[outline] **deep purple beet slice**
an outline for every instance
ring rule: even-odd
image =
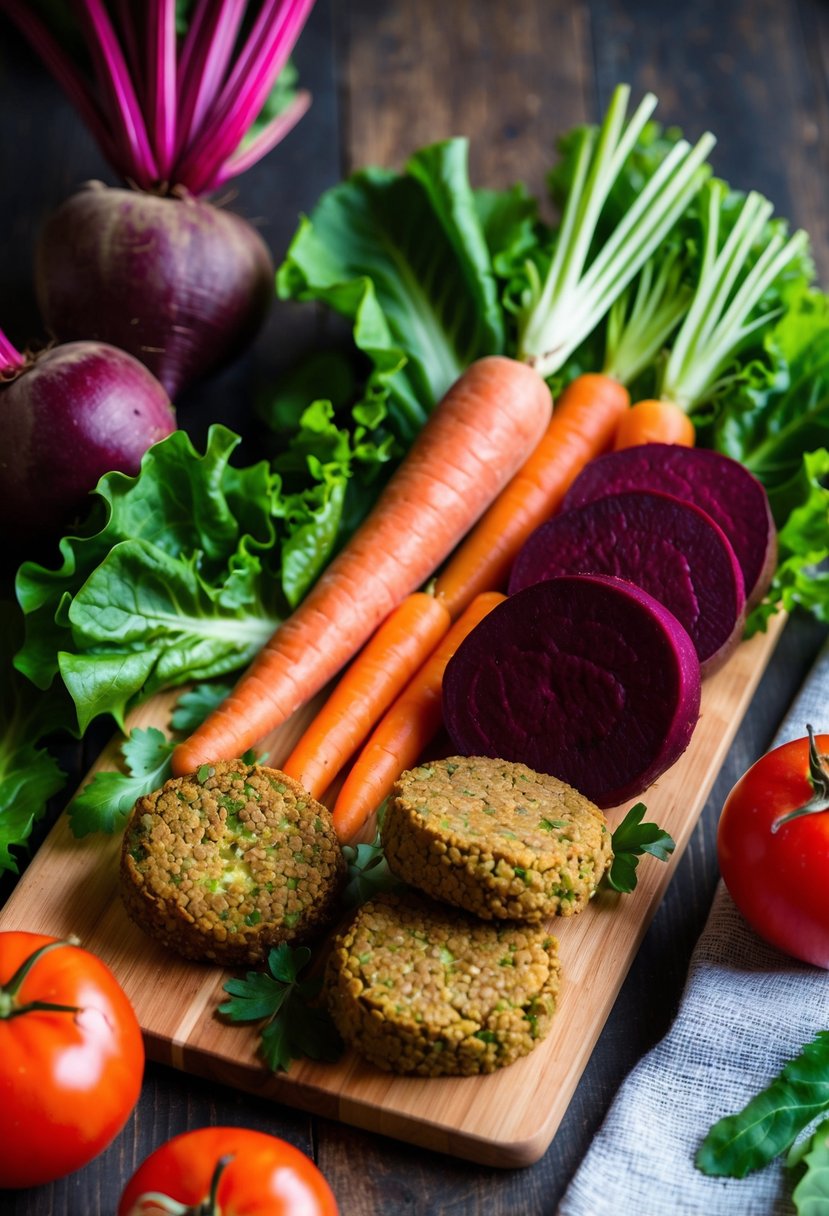
[[[603,808],[637,797],[676,761],[688,745],[699,714],[700,674],[695,647],[677,619],[651,595],[622,580],[603,576],[578,575],[555,578],[521,590],[493,609],[462,643],[447,666],[443,683],[444,722],[458,752],[517,761],[567,782]]]
[[[651,492],[628,492],[609,495],[554,517],[535,530],[521,548],[512,570],[509,586],[510,594],[543,580],[566,574],[605,574],[627,579],[655,597],[676,616],[694,642],[704,676],[719,667],[740,643],[745,615],[743,576],[733,550],[722,529],[706,513],[687,501],[669,495]]]
[[[764,487],[742,464],[720,453],[705,449],[666,444],[648,443],[603,455],[590,462],[572,484],[562,504],[563,512],[607,495],[630,490],[650,490],[667,493],[691,502],[702,509],[720,526],[732,545],[743,574],[746,599],[749,608],[760,602],[769,586],[776,564],[776,531]]]

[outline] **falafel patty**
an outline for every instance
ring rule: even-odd
[[[133,920],[162,944],[188,958],[234,965],[259,962],[276,943],[306,938],[330,919],[345,871],[345,863],[329,811],[296,782],[278,770],[237,760],[202,766],[197,773],[167,781],[160,789],[138,800],[126,828],[121,853],[121,896]]]
[[[611,834],[602,811],[576,790],[551,775],[537,773],[525,765],[491,758],[454,756],[403,772],[391,792],[382,826],[382,844],[390,869],[402,880],[436,898],[488,919],[505,918],[536,922],[555,914],[568,916],[582,909],[593,895],[612,857]]]
[[[347,929],[336,936],[325,972],[325,991],[331,1016],[344,1040],[374,1065],[387,1071],[431,1077],[490,1073],[529,1053],[548,1031],[556,1008],[560,972],[556,941],[543,927],[511,922],[487,923],[436,903],[412,892],[382,896],[363,905]]]

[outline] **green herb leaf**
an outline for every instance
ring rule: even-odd
[[[12,654],[19,641],[20,617],[11,603],[0,603],[0,754],[0,870],[18,871],[17,861],[9,849],[24,845],[29,838],[34,823],[43,816],[48,800],[64,786],[65,778],[57,763],[46,749],[37,745],[37,740],[55,726],[50,707],[33,687],[12,669]]]
[[[612,834],[612,843],[614,859],[606,876],[609,885],[614,889],[623,893],[630,893],[635,889],[638,880],[636,872],[639,858],[646,853],[666,862],[675,848],[675,843],[669,834],[655,824],[642,821],[647,808],[643,803],[637,803],[627,814]]]
[[[267,972],[248,971],[244,979],[233,978],[223,986],[232,999],[219,1005],[219,1012],[234,1022],[264,1022],[261,1032],[261,1053],[272,1071],[287,1070],[292,1060],[303,1057],[333,1061],[342,1053],[342,1043],[325,1009],[316,1003],[321,986],[320,978],[300,980],[300,975],[311,959],[311,951],[306,947],[292,948],[285,942],[269,952]]]
[[[380,828],[384,807],[378,813],[378,826],[373,842],[343,846],[343,852],[347,866],[347,876],[341,899],[344,909],[353,909],[382,892],[401,889],[405,885],[390,871],[382,848]]]
[[[820,1124],[810,1138],[801,1146],[797,1146],[791,1150],[787,1162],[790,1168],[801,1164],[805,1165],[805,1172],[795,1188],[792,1196],[798,1216],[825,1216],[829,1199],[829,1119]]]
[[[233,686],[225,682],[200,683],[178,697],[170,722],[172,729],[188,734],[197,728],[213,710],[224,701]]]
[[[709,1131],[696,1155],[696,1166],[705,1174],[741,1178],[765,1165],[790,1148],[798,1134],[816,1117],[829,1110],[829,1031],[821,1031],[795,1058],[787,1063],[770,1085],[757,1095],[739,1112],[721,1119]]]
[[[121,746],[126,772],[106,771],[96,773],[68,805],[69,823],[75,836],[82,837],[92,832],[103,831],[111,834],[122,827],[138,798],[155,790],[171,777],[170,759],[175,746],[160,730],[152,727],[145,729],[135,728]]]

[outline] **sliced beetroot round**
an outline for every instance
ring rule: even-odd
[[[563,512],[607,495],[630,490],[650,490],[668,493],[693,503],[704,511],[720,526],[732,545],[743,574],[745,594],[749,608],[760,602],[768,588],[776,565],[777,545],[775,526],[764,487],[743,465],[727,456],[710,450],[668,444],[648,443],[603,455],[590,462],[572,484],[562,504]]]
[[[693,640],[704,676],[719,667],[740,643],[745,617],[745,598],[742,572],[726,535],[707,513],[687,501],[666,494],[642,491],[609,495],[554,517],[535,530],[522,547],[513,566],[509,586],[510,594],[543,580],[566,574],[604,574],[628,579],[660,601],[676,616]]]
[[[447,665],[442,686],[445,725],[457,752],[518,761],[567,782],[603,808],[619,804],[639,795],[679,758],[689,742],[700,711],[700,672],[696,651],[687,633],[670,611],[650,594],[615,577],[578,575],[554,578],[521,590],[493,609],[465,639]]]

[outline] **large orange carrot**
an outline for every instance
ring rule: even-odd
[[[416,762],[427,745],[435,737],[442,723],[441,691],[444,669],[462,641],[489,612],[507,597],[497,592],[486,592],[476,597],[457,620],[430,657],[383,716],[350,770],[333,808],[333,820],[339,839],[345,842],[352,839],[389,793],[397,777]]]
[[[386,619],[343,675],[282,766],[284,772],[298,781],[317,799],[321,796],[341,769],[365,740],[373,727],[441,640],[451,623],[447,609],[430,594],[416,591],[407,597]]]
[[[621,416],[614,440],[614,451],[649,442],[672,443],[687,446],[695,446],[695,427],[685,411],[679,406],[670,401],[655,399],[646,399],[636,403]]]
[[[548,387],[535,371],[511,359],[492,355],[474,362],[445,395],[386,487],[374,509],[293,614],[280,627],[222,705],[172,755],[173,772],[183,775],[211,761],[236,757],[282,723],[341,670],[404,597],[421,586],[456,545],[538,443],[550,418],[551,401]]]
[[[620,419],[630,406],[627,390],[614,378],[600,374],[583,374],[569,384],[554,407],[552,419],[540,444],[491,506],[436,579],[435,594],[455,618],[478,593],[503,587],[516,554],[530,533],[556,510],[575,477],[588,461],[611,445]]]

